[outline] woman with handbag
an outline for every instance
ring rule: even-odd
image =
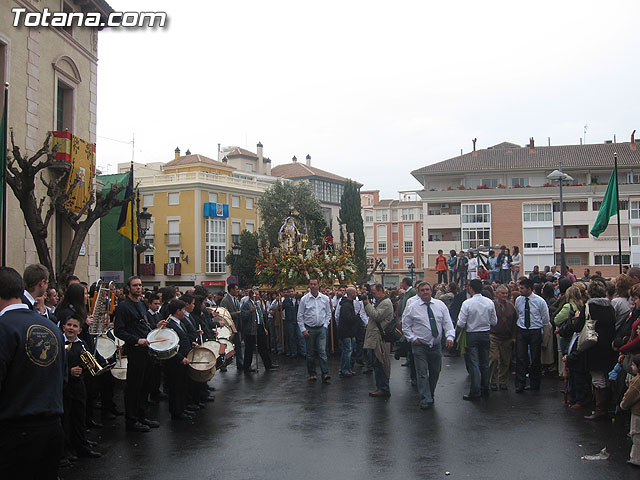
[[[584,343],[592,346],[586,346],[586,365],[591,375],[591,380],[595,401],[595,408],[592,414],[583,417],[588,420],[599,420],[608,418],[608,409],[609,391],[608,374],[615,365],[616,361],[616,354],[611,346],[614,339],[616,318],[615,311],[611,304],[610,300],[606,298],[606,288],[603,283],[595,280],[590,282],[588,289],[589,298],[584,314],[585,324],[578,340],[578,346],[580,350],[582,337],[588,337],[589,341]],[[597,336],[597,340],[593,342],[594,331]]]

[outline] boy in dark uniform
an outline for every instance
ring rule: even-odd
[[[87,442],[86,435],[85,416],[87,396],[84,379],[83,364],[81,360],[82,353],[87,350],[86,345],[78,336],[82,329],[83,322],[78,318],[72,316],[66,319],[63,326],[67,359],[68,375],[68,381],[63,390],[65,443],[66,452],[71,455],[75,452],[79,456],[83,457],[98,458],[102,454],[92,450]]]
[[[64,434],[60,419],[63,413],[63,385],[65,378],[65,367],[64,342],[61,331],[47,319],[29,309],[27,305],[21,304],[24,285],[21,276],[12,268],[2,267],[0,271],[0,475],[4,478],[37,479],[56,479],[58,475],[58,466],[64,445]]]

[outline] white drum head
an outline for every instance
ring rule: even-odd
[[[232,336],[232,332],[230,328],[226,327],[219,327],[217,330],[217,336],[218,340],[223,339],[229,340]]]
[[[115,354],[117,350],[116,345],[114,341],[107,337],[101,336],[96,337],[96,349],[97,353],[105,359],[109,359]]]
[[[147,339],[150,343],[149,348],[154,351],[159,352],[166,352],[171,350],[179,344],[179,338],[176,332],[169,328],[164,328],[160,329],[155,329],[148,334]]]
[[[193,349],[188,353],[187,357],[190,362],[189,367],[195,370],[204,371],[210,370],[214,367],[216,362],[216,358],[212,351],[207,348],[198,347]]]
[[[216,341],[208,341],[203,343],[202,347],[205,348],[209,349],[214,354],[216,358],[220,355],[221,343]]]

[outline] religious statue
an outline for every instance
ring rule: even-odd
[[[284,250],[289,251],[294,251],[299,241],[300,234],[295,224],[294,219],[289,215],[285,220],[279,231],[278,237],[279,247]]]

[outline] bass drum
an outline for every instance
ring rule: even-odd
[[[188,372],[189,376],[193,381],[201,383],[207,382],[214,376],[215,372],[216,357],[210,349],[202,347],[196,347],[190,351],[187,355],[189,362],[189,368]]]
[[[149,348],[149,354],[161,360],[166,360],[171,358],[177,354],[179,347],[179,338],[176,332],[169,328],[159,328],[153,330],[148,334],[147,339],[150,343]]]
[[[224,356],[225,362],[224,360],[225,365],[229,365],[232,361],[232,359],[235,354],[234,346],[232,342],[228,340],[224,339],[219,339],[220,343],[224,346],[225,350],[224,351]]]
[[[113,340],[106,336],[98,336],[96,339],[96,352],[109,364],[113,363],[116,359],[117,348],[116,344]]]

